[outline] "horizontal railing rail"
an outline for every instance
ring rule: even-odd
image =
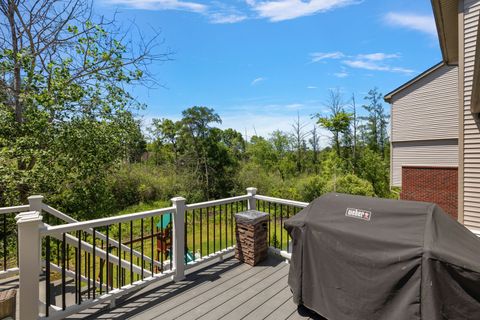
[[[255,205],[258,210],[269,213],[268,230],[268,235],[267,235],[269,250],[273,253],[281,256],[289,260],[291,259],[291,239],[284,227],[284,221],[297,213],[302,209],[306,207],[309,203],[279,198],[260,195],[255,195],[254,198],[256,201]]]
[[[304,208],[310,204],[307,202],[303,202],[279,198],[260,195],[255,195],[254,199],[259,200],[265,201],[267,202],[274,203],[291,206],[293,207]]]
[[[63,225],[53,226],[49,226],[41,230],[41,234],[44,236],[50,235],[81,230],[84,231],[93,228],[103,227],[117,223],[129,222],[134,220],[152,217],[170,213],[176,209],[173,207],[164,208],[136,213],[135,213],[118,216],[114,216],[105,218],[101,218],[87,221],[71,223]]]

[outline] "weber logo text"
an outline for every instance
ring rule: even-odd
[[[364,210],[360,209],[352,208],[347,208],[345,216],[355,218],[367,221],[370,221],[372,213],[369,211]]]

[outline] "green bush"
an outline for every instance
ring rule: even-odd
[[[352,174],[346,174],[348,175],[341,176],[337,178],[333,178],[327,183],[326,190],[329,192],[335,192],[356,195],[371,196],[375,196],[375,192],[371,183],[356,176]]]
[[[297,184],[297,189],[300,195],[302,201],[306,201],[309,202],[320,196],[326,192],[326,183],[325,179],[319,176],[308,176],[300,180]]]
[[[131,164],[123,167],[111,176],[111,191],[116,203],[117,209],[120,210],[126,207],[142,202],[146,203],[161,200],[168,200],[173,197],[182,194],[179,179],[179,177],[174,174],[175,170],[170,170],[156,166],[140,164]]]

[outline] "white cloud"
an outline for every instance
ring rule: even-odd
[[[240,12],[235,8],[220,2],[213,2],[208,5],[197,2],[178,0],[103,0],[105,3],[113,5],[122,5],[130,8],[146,10],[175,10],[186,11],[200,14],[208,18],[209,22],[215,24],[228,24],[240,22],[248,18],[246,15]]]
[[[429,15],[421,15],[413,13],[402,13],[388,12],[384,18],[384,21],[389,25],[401,27],[413,30],[422,32],[433,36],[437,36],[437,32],[435,22],[433,16]]]
[[[263,77],[257,77],[259,78],[255,78],[251,83],[252,86],[259,84],[259,83],[264,81],[267,79]]]
[[[328,11],[334,9],[359,3],[362,1],[354,0],[280,0],[264,1],[246,0],[247,4],[251,6],[252,10],[256,11],[259,17],[268,19],[273,22],[293,19]]]
[[[360,59],[364,59],[374,61],[382,61],[388,59],[397,58],[401,57],[397,54],[393,54],[379,53],[373,53],[369,54],[361,54],[357,55],[357,58]]]
[[[317,87],[315,86],[310,85],[310,86],[305,87],[308,89],[317,89]]]
[[[340,59],[346,56],[341,52],[337,51],[338,52],[321,53],[323,52],[315,52],[310,54],[311,60],[311,62],[319,62],[323,60],[330,59]]]
[[[248,18],[247,17],[247,16],[239,14],[231,14],[217,13],[213,13],[209,15],[210,22],[216,24],[230,24],[240,22]]]
[[[341,62],[352,68],[365,69],[365,70],[378,71],[382,71],[400,73],[409,74],[413,73],[413,70],[405,68],[397,67],[392,67],[388,65],[378,63],[373,61],[359,60],[345,60]]]
[[[113,4],[118,4],[137,9],[152,10],[178,10],[189,11],[199,13],[203,13],[207,11],[207,6],[203,4],[195,2],[184,1],[178,0],[105,0],[106,3]]]
[[[333,74],[335,75],[333,76],[340,78],[344,78],[348,76],[349,74],[349,73],[345,71],[341,71]]]
[[[400,73],[409,74],[413,73],[414,71],[410,69],[401,67],[392,66],[389,64],[389,60],[400,58],[400,54],[392,54],[379,52],[364,54],[348,55],[339,51],[326,53],[319,52],[311,53],[310,55],[312,63],[328,60],[340,60],[342,64],[351,68],[363,69],[368,70]],[[346,78],[349,74],[345,67],[342,67],[340,72],[333,73],[334,76],[340,78]]]

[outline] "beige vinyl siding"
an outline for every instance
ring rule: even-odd
[[[392,142],[392,167],[391,182],[392,186],[396,186],[401,187],[402,179],[402,166],[418,166],[457,167],[458,163],[458,139],[450,139],[448,140],[411,141],[407,142]]]
[[[411,85],[392,97],[392,117],[394,121],[392,124],[392,135],[391,139],[393,142],[404,141],[413,141],[437,139],[458,139],[458,67],[444,65]]]
[[[464,121],[463,140],[463,172],[458,173],[463,175],[464,224],[469,227],[480,229],[480,135],[479,122],[475,120],[470,110],[470,106],[473,78],[475,51],[478,45],[476,42],[477,38],[478,22],[480,10],[480,0],[465,0],[464,5],[464,97],[463,120]]]

